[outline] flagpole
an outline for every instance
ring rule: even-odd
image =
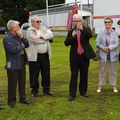
[[[48,28],[49,26],[49,20],[48,7],[48,0],[46,0],[46,11],[47,15],[46,13],[47,23]]]
[[[82,16],[83,7],[82,0],[81,1],[81,18]]]
[[[90,4],[89,0],[88,1],[88,9]]]

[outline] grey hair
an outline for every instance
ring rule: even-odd
[[[13,20],[9,20],[7,23],[7,26],[8,30],[12,30],[10,29],[15,26],[21,24],[17,21]]]
[[[82,16],[78,14],[74,14],[73,16],[73,20],[77,19],[82,20],[83,20]]]
[[[40,17],[37,15],[33,15],[31,18],[31,23],[37,18],[38,20],[38,17],[40,21]]]

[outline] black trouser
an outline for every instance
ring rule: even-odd
[[[8,84],[8,102],[9,106],[11,103],[16,101],[16,96],[17,82],[18,82],[19,97],[20,102],[24,101],[26,99],[25,90],[25,84],[26,80],[25,79],[26,77],[25,64],[24,56],[21,56],[21,64],[22,68],[19,70],[7,70]]]
[[[42,80],[41,82],[43,89],[44,94],[45,92],[49,92],[50,86],[50,63],[48,53],[44,53],[46,54],[38,54],[38,57],[36,62],[34,62],[30,61],[29,64],[30,80],[30,84],[32,89],[31,93],[36,94],[38,93],[39,85],[39,81],[38,81],[40,70],[41,72]]]
[[[70,95],[72,97],[76,97],[77,85],[77,83],[78,73],[80,69],[80,78],[79,89],[80,95],[85,95],[87,91],[88,76],[89,61],[85,56],[83,53],[82,55],[78,55],[78,56],[77,60],[73,63],[72,62],[70,66],[71,68],[71,77],[69,89]]]

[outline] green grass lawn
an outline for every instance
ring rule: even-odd
[[[120,120],[120,93],[116,94],[113,93],[111,87],[107,84],[104,89],[104,90],[101,94],[96,93],[96,90],[98,86],[98,84],[99,62],[97,62],[91,61],[91,63],[89,73],[89,83],[88,92],[89,98],[84,98],[80,96],[79,97],[79,93],[77,93],[77,98],[75,101],[71,102],[67,101],[68,95],[68,90],[70,77],[69,60],[69,47],[65,47],[63,43],[65,38],[63,37],[58,37],[54,38],[54,42],[52,44],[53,56],[51,60],[51,90],[55,93],[56,97],[46,97],[42,95],[42,91],[40,87],[39,97],[35,98],[31,98],[30,93],[28,69],[27,72],[27,81],[26,90],[27,96],[32,102],[32,104],[28,106],[24,105],[21,105],[21,104],[17,102],[16,106],[14,109],[10,109],[7,105],[7,81],[6,72],[3,67],[5,62],[5,57],[2,42],[2,37],[1,35],[0,42],[0,94],[0,103],[4,105],[5,109],[2,111],[0,111],[0,120]],[[118,88],[120,92],[120,76],[119,71],[120,73],[119,63],[118,66]],[[95,49],[95,38],[91,39],[91,43]]]

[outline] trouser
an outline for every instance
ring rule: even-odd
[[[30,85],[32,89],[31,92],[32,94],[36,94],[38,93],[39,85],[39,81],[38,81],[40,70],[41,72],[42,79],[41,83],[43,88],[43,91],[44,93],[49,92],[50,86],[50,64],[49,57],[48,53],[44,53],[46,54],[38,54],[38,57],[36,62],[34,62],[30,61],[29,64],[30,80]]]
[[[16,101],[16,95],[17,83],[18,81],[18,86],[19,98],[20,102],[25,100],[26,99],[25,90],[25,83],[26,79],[25,81],[26,76],[25,63],[24,58],[25,57],[21,56],[21,64],[22,68],[19,70],[7,70],[8,84],[8,102],[9,106],[11,103]]]
[[[70,82],[69,89],[70,96],[75,97],[76,97],[77,85],[77,83],[78,73],[80,69],[80,78],[79,89],[80,95],[85,95],[87,91],[88,77],[89,60],[86,58],[84,54],[81,55],[79,55],[77,59],[77,62],[71,63],[70,68],[71,66],[71,78]]]
[[[100,62],[100,67],[99,80],[99,86],[103,87],[101,86],[105,85],[106,81],[106,74],[107,64],[109,66],[109,70],[108,68],[109,72],[109,84],[113,86],[116,86],[117,82],[117,74],[116,70],[117,62],[112,62],[108,61],[110,62]]]

